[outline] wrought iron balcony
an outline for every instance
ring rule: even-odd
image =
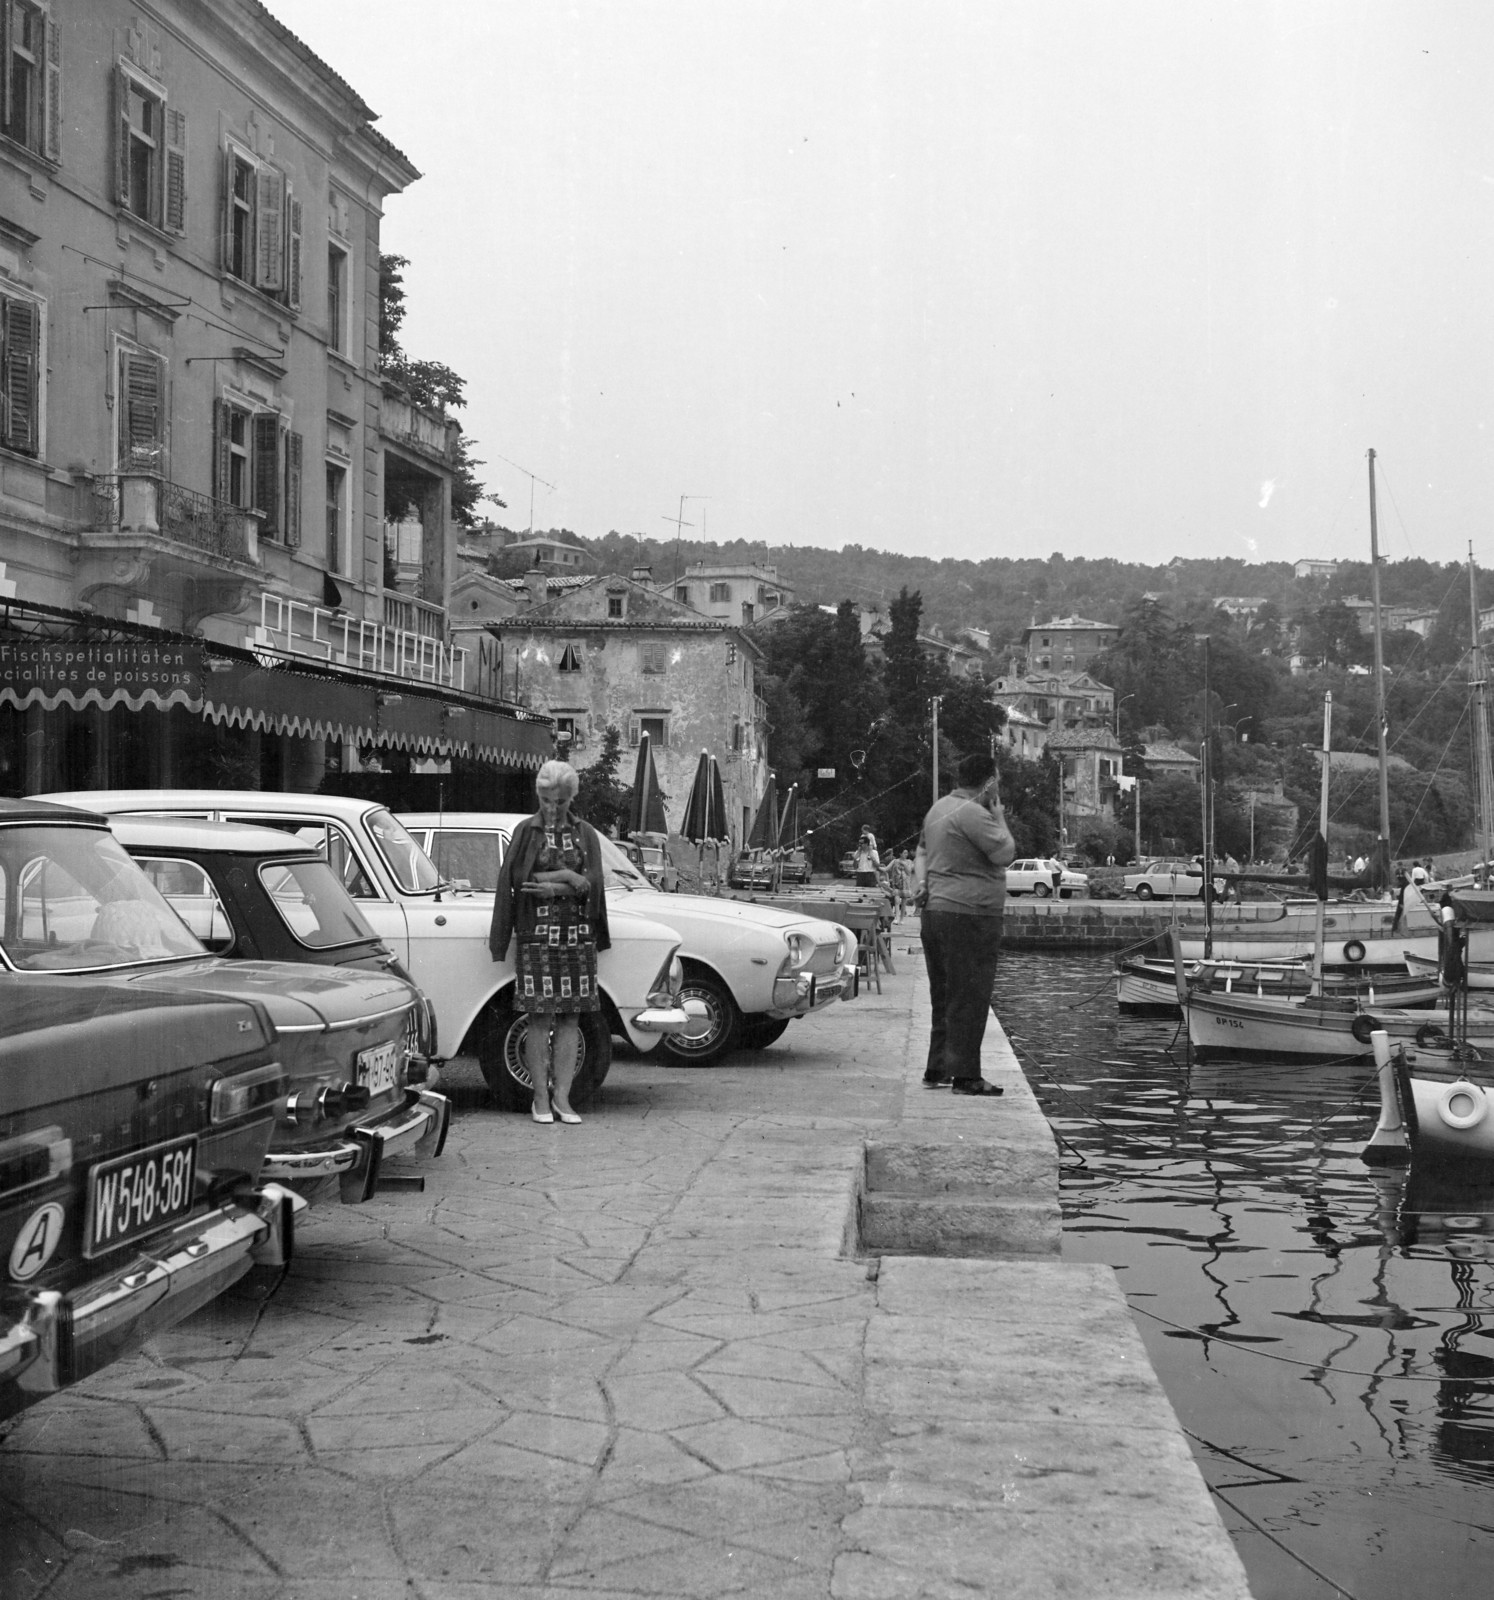
[[[258,564],[258,521],[255,513],[174,483],[154,473],[128,472],[94,478],[95,526],[104,530],[153,535],[220,559],[251,564]]]

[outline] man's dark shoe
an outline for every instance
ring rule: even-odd
[[[1000,1096],[1005,1092],[1001,1086],[988,1083],[980,1078],[961,1079],[952,1080],[951,1087],[953,1094],[980,1096]]]
[[[947,1074],[926,1072],[922,1078],[922,1085],[928,1089],[941,1089],[951,1086],[952,1080]]]

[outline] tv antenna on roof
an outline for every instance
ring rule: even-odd
[[[509,459],[494,453],[497,459],[511,466],[529,478],[530,484],[529,524],[526,530],[526,536],[532,535],[534,523],[534,488],[537,481],[553,493],[558,487],[540,478],[536,474]]]
[[[680,577],[680,549],[681,529],[686,526],[695,526],[684,521],[683,516],[683,508],[687,500],[694,499],[707,503],[710,496],[681,494],[678,515],[672,519],[665,514],[661,519],[670,522],[676,526],[676,548],[675,553],[676,563],[674,581],[677,585]],[[702,532],[704,532],[705,512],[703,508],[702,517]]]

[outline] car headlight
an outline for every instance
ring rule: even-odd
[[[663,1008],[672,1007],[684,982],[684,969],[676,947],[661,968],[648,992],[647,999],[650,1007]]]
[[[784,935],[788,948],[790,960],[795,967],[801,966],[812,956],[814,949],[814,942],[808,935],[801,932],[789,932]]]
[[[838,966],[844,964],[847,958],[848,950],[846,933],[842,930],[837,933],[837,938],[835,954],[835,961]]]

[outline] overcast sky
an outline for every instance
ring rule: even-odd
[[[1494,5],[1175,0],[739,3],[716,0],[444,0],[413,12],[405,0],[269,0],[270,8],[359,91],[424,177],[387,206],[383,247],[410,257],[405,347],[468,378],[467,426],[516,527],[529,519],[533,473],[535,526],[666,534],[682,493],[697,535],[950,556],[1368,557],[1365,448],[1379,451],[1383,552],[1494,562]]]

